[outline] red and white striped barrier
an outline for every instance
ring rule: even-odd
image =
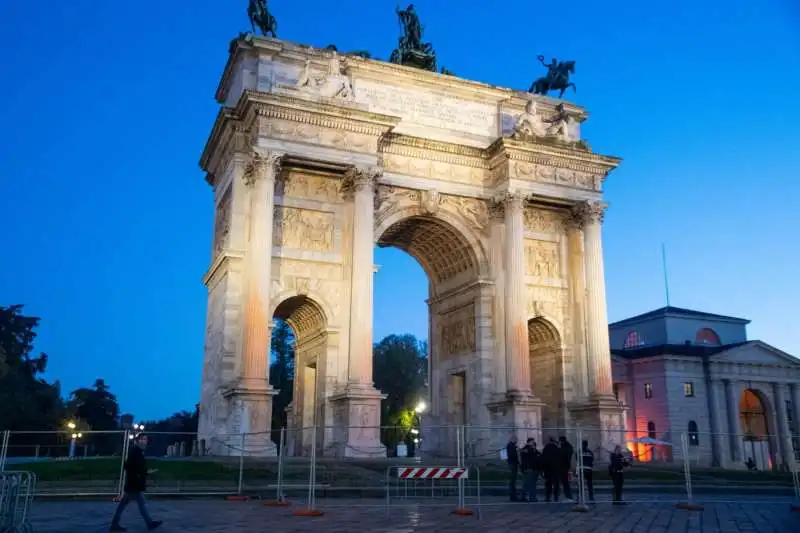
[[[398,467],[398,477],[401,479],[468,479],[468,468],[452,467]]]

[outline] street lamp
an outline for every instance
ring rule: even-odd
[[[76,449],[76,443],[78,439],[82,438],[82,432],[72,432],[71,437],[69,451],[69,458],[74,458]],[[74,429],[75,425],[74,423],[70,423],[71,429]]]
[[[423,413],[427,410],[427,406],[425,402],[421,401],[416,405],[415,410],[416,413],[421,415]]]
[[[420,400],[417,404],[414,409],[416,416],[417,425],[419,429],[416,428],[411,431],[414,436],[413,442],[417,447],[421,440],[420,431],[422,424],[422,417],[423,413],[427,410],[427,405],[424,401]],[[420,450],[415,450],[415,456],[422,451],[420,446]]]
[[[133,440],[134,439],[145,430],[145,426],[142,424],[138,424],[134,423],[131,427],[132,427],[132,431],[129,435],[129,440]]]

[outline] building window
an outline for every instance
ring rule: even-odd
[[[647,424],[648,437],[652,439],[656,439],[657,438],[656,429],[655,423],[653,421],[649,421]]]
[[[692,446],[699,446],[699,441],[698,426],[696,422],[693,420],[688,422],[688,444]]]
[[[685,397],[694,397],[695,395],[693,384],[692,382],[685,382],[683,385],[683,389]]]
[[[635,348],[642,345],[638,332],[634,331],[630,331],[627,335],[624,342],[623,347],[625,349]]]
[[[709,328],[703,328],[697,331],[696,336],[695,343],[698,344],[717,346],[721,345],[721,340],[717,333],[713,330]]]
[[[653,394],[652,385],[651,383],[645,383],[644,386],[644,393],[645,399],[649,399],[652,398]]]

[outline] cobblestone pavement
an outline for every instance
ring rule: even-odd
[[[214,500],[149,501],[151,514],[166,523],[157,531],[207,533],[251,533],[279,531],[283,533],[327,533],[368,532],[372,533],[461,532],[467,527],[491,533],[524,532],[662,533],[681,532],[732,532],[751,531],[759,533],[800,532],[800,513],[792,513],[788,503],[753,503],[752,499],[747,503],[719,503],[707,505],[703,512],[686,512],[666,503],[635,503],[622,507],[598,505],[586,513],[575,513],[567,504],[492,504],[481,507],[481,518],[451,516],[450,507],[412,506],[393,508],[389,518],[379,502],[370,500],[330,501],[330,505],[321,507],[326,516],[313,518],[292,516],[292,510],[298,508],[265,508],[258,502],[229,502]],[[31,520],[35,533],[95,533],[106,531],[115,506],[112,502],[43,502],[34,502]],[[123,522],[131,533],[147,531],[133,503],[126,511]]]

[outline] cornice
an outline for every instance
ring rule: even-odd
[[[210,267],[202,279],[204,285],[210,289],[216,283],[211,283],[217,276],[219,272],[230,270],[222,267],[229,267],[233,264],[240,262],[245,257],[243,253],[230,250],[222,250],[213,261]]]
[[[485,150],[469,146],[438,141],[389,132],[381,138],[379,146],[379,153],[386,154],[400,155],[408,157],[421,157],[430,161],[444,162],[454,164],[478,168],[489,168]]]
[[[622,160],[614,156],[608,156],[577,149],[556,147],[546,144],[514,140],[506,137],[501,137],[486,149],[489,159],[504,155],[508,160],[570,169],[580,171],[606,175],[616,168]]]

